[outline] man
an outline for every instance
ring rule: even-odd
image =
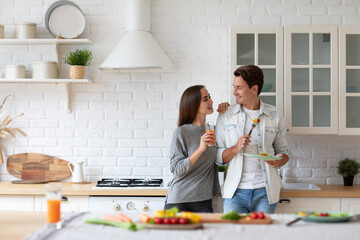
[[[236,101],[236,105],[231,105],[225,113],[218,116],[215,132],[217,143],[217,159],[216,161],[218,165],[228,165],[227,175],[222,190],[222,195],[224,199],[224,213],[235,210],[242,213],[262,211],[266,213],[274,213],[280,194],[280,190],[282,186],[280,177],[277,168],[286,164],[289,159],[286,141],[286,131],[281,113],[273,106],[262,102],[258,97],[260,93],[264,82],[262,70],[258,67],[253,65],[239,67],[234,73],[234,77],[233,84]],[[274,161],[265,161],[247,157],[244,153],[256,154],[265,153],[278,156],[283,159]],[[261,121],[255,127],[249,136],[253,121],[256,117]]]

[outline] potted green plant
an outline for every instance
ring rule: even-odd
[[[340,161],[337,168],[338,174],[342,175],[344,180],[344,186],[352,186],[354,177],[358,172],[359,174],[360,165],[358,162],[352,159],[347,158]]]
[[[85,74],[85,66],[89,66],[91,63],[93,57],[91,51],[87,49],[77,49],[73,52],[69,52],[67,56],[64,59],[65,63],[70,65],[69,74],[71,79],[83,79]]]

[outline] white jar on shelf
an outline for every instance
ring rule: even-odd
[[[31,39],[36,37],[36,23],[32,22],[23,22],[15,24],[15,38],[20,39]]]
[[[0,39],[3,39],[4,37],[4,25],[1,25],[0,23]]]
[[[2,78],[13,79],[21,78],[25,78],[25,66],[23,65],[4,65],[2,68]]]
[[[38,61],[40,62],[36,62],[32,63],[31,68],[31,77],[34,79],[56,79],[57,77],[57,62],[53,61]]]

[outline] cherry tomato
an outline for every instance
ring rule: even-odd
[[[259,217],[259,219],[265,219],[265,216],[263,211],[260,211],[257,213]]]
[[[187,218],[180,218],[179,221],[180,224],[187,224],[191,221]]]
[[[157,217],[156,217],[152,220],[154,220],[155,224],[163,224],[164,223],[163,218]]]
[[[252,219],[256,219],[259,218],[258,214],[256,212],[252,212],[251,211],[250,216]]]
[[[171,218],[163,218],[164,225],[165,224],[171,224]]]
[[[175,217],[174,217],[169,220],[171,220],[171,224],[179,224],[179,218]]]

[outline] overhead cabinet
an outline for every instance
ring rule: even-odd
[[[230,34],[230,85],[231,103],[235,103],[232,92],[233,72],[239,66],[252,64],[257,65],[264,70],[264,86],[259,98],[266,103],[272,104],[284,112],[288,132],[292,134],[327,134],[356,135],[360,134],[360,31],[358,27],[314,26],[288,26],[286,27],[231,27]]]
[[[338,72],[337,27],[325,27],[285,27],[285,68],[285,115],[288,129],[290,133],[297,134],[338,134]]]
[[[282,109],[283,107],[283,27],[232,27],[230,33],[231,44],[230,45],[230,56],[231,60],[230,69],[230,88],[231,104],[235,104],[235,99],[233,95],[233,72],[239,67],[243,65],[257,65],[263,70],[264,76],[264,83],[262,91],[259,97],[263,101]]]
[[[339,69],[339,111],[340,109],[339,118],[339,135],[360,135],[360,31],[359,27],[341,27],[339,30],[339,54],[340,58]]]

